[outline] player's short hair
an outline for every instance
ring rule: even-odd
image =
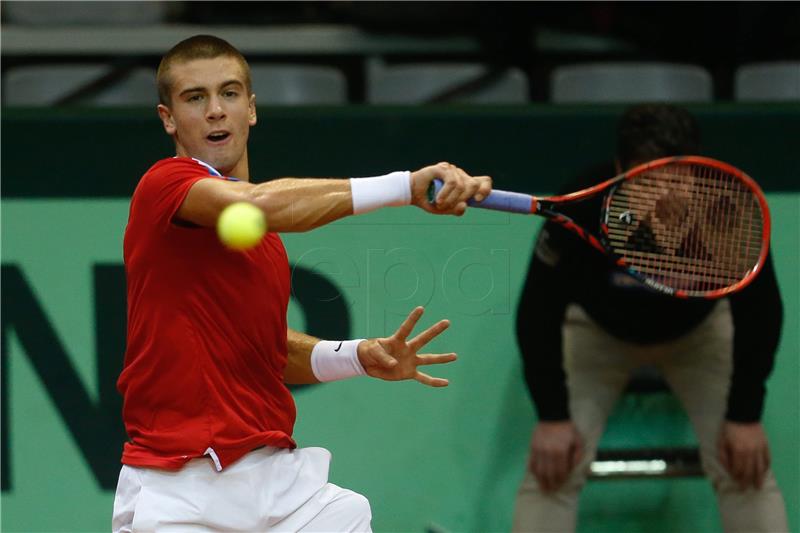
[[[248,94],[252,93],[250,67],[243,55],[232,45],[223,39],[209,35],[196,35],[178,43],[164,55],[159,65],[156,78],[160,104],[166,105],[170,104],[170,97],[172,86],[172,81],[170,75],[170,70],[173,65],[199,59],[212,59],[218,57],[230,57],[238,61],[242,67],[245,78],[245,83]]]
[[[624,171],[633,165],[664,157],[676,155],[691,155],[698,154],[700,147],[700,131],[695,119],[686,109],[667,104],[643,104],[629,107],[619,121],[617,132],[617,158]]]

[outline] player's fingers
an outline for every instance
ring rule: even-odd
[[[491,192],[492,186],[492,178],[489,176],[478,176],[473,178],[477,180],[479,184],[477,191],[474,196],[474,199],[479,202],[484,200]]]
[[[464,185],[463,191],[459,200],[465,202],[473,197],[477,191],[479,186],[479,181],[473,178],[462,169],[458,167],[454,169]]]
[[[424,307],[418,306],[410,312],[408,316],[395,332],[393,336],[396,339],[404,342],[411,333],[419,319],[424,314]]]
[[[441,162],[431,168],[438,179],[442,182],[442,186],[437,194],[435,201],[438,206],[441,198],[450,193],[453,186],[452,180],[448,178],[452,165],[447,162]]]
[[[441,177],[446,173],[449,163],[438,163],[438,164],[427,166],[411,173],[412,203],[428,211],[436,212],[436,199],[429,199],[429,192],[433,185],[433,181]]]
[[[408,342],[408,345],[415,353],[429,342],[448,328],[450,324],[449,320],[443,319],[428,328],[413,338],[412,340]]]
[[[446,190],[443,186],[436,199],[436,208],[440,211],[449,211],[454,208],[458,200],[459,194],[454,185],[449,186]]]
[[[448,204],[448,199],[453,193],[455,188],[455,184],[450,181],[445,181],[445,176],[442,176],[443,185],[437,194],[435,198],[435,207],[439,210],[444,210]]]
[[[433,377],[423,372],[417,371],[414,377],[415,380],[425,385],[433,387],[444,387],[448,386],[449,382],[447,379]]]
[[[441,364],[448,363],[456,360],[458,356],[454,353],[449,353],[447,354],[426,354],[418,355],[418,365],[423,366],[421,365]]]
[[[454,183],[447,191],[443,188],[436,200],[436,207],[441,211],[451,211],[457,204],[460,197],[460,193],[457,187]]]
[[[448,211],[454,207],[461,198],[464,188],[463,178],[459,174],[456,168],[451,165],[443,175],[444,184],[436,199],[436,204],[439,209],[443,211]]]

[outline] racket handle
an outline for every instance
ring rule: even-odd
[[[472,207],[517,213],[530,214],[535,211],[534,207],[535,203],[534,197],[526,194],[494,189],[483,201],[468,200],[467,204]],[[435,205],[435,199],[439,192],[443,186],[443,181],[439,179],[434,179],[428,189],[428,200]]]

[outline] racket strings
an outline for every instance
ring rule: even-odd
[[[608,206],[607,224],[610,248],[631,267],[666,285],[692,292],[711,291],[731,285],[742,279],[757,262],[762,248],[762,215],[760,205],[748,187],[737,177],[714,167],[696,164],[672,164],[652,170],[624,182],[612,193]]]
[[[667,217],[659,216],[659,204],[655,204],[655,216],[649,221],[653,228],[652,233],[659,236],[662,247],[672,251],[674,256],[688,258],[694,262],[690,265],[697,274],[702,270],[697,267],[716,259],[718,270],[729,270],[733,266],[733,272],[728,272],[732,276],[739,276],[738,265],[734,255],[723,253],[732,247],[722,239],[717,239],[716,243],[702,234],[709,212],[716,215],[711,218],[712,228],[724,231],[730,229],[723,225],[725,220],[731,220],[728,216],[730,209],[725,209],[726,205],[731,206],[732,202],[722,203],[722,209],[711,209],[709,205],[709,195],[696,195],[692,197],[693,202],[688,201],[687,196],[670,192],[667,198],[683,207],[683,218],[671,220]],[[659,266],[670,273],[675,273],[675,266],[684,267],[688,266],[673,263],[659,264],[659,259],[650,255],[646,264]],[[706,221],[694,215],[695,209],[706,214]],[[678,184],[678,191],[685,192],[684,184]],[[698,277],[692,276],[695,286]],[[723,180],[723,189],[729,189]],[[699,181],[699,185],[704,185],[708,188],[706,183]]]

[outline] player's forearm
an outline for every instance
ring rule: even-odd
[[[309,384],[339,380],[366,374],[358,353],[358,348],[365,339],[360,339],[336,341],[324,341],[315,337],[287,328],[287,338],[288,352],[287,365],[284,371],[284,382],[288,384]]]
[[[384,176],[348,179],[312,179],[283,178],[255,186],[249,192],[252,201],[261,207],[266,213],[270,230],[277,232],[298,232],[307,231],[334,221],[349,215],[364,213],[381,207],[411,204],[411,178],[409,172],[395,172]]]
[[[256,185],[249,191],[251,200],[265,211],[270,231],[277,232],[300,232],[307,231],[353,214],[353,204],[350,183],[347,179],[282,178]]]
[[[288,352],[287,363],[284,373],[284,382],[292,385],[320,383],[314,375],[311,364],[311,354],[314,346],[321,340],[317,338],[291,329],[287,329],[287,344]]]

